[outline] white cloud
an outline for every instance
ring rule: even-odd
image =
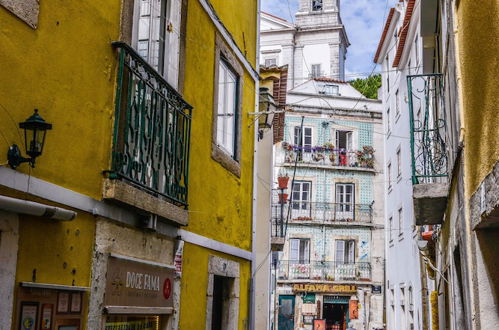
[[[351,45],[348,49],[346,65],[346,69],[347,79],[355,78],[354,74],[361,73],[370,73],[374,66],[373,59],[387,14],[390,7],[393,7],[398,0],[341,0],[341,16],[347,32]],[[291,21],[295,18],[290,16],[290,11],[293,17],[298,7],[298,0],[262,0],[262,10]]]

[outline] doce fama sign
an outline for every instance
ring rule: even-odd
[[[173,282],[175,273],[174,269],[157,265],[130,260],[113,256],[109,256],[106,282],[105,305],[116,306],[162,307],[173,307]]]
[[[337,293],[354,293],[357,291],[357,287],[354,285],[345,285],[323,284],[309,284],[302,283],[298,284],[293,284],[293,292],[314,292]]]

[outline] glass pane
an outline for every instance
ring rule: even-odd
[[[345,241],[341,240],[336,240],[336,260],[334,260],[338,263],[343,263],[344,261],[344,251]]]

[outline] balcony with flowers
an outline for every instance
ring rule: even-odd
[[[300,166],[327,167],[327,168],[370,171],[374,171],[374,148],[371,146],[363,146],[361,150],[349,150],[342,148],[336,148],[333,144],[329,143],[318,146],[301,146],[295,145],[285,142],[281,144],[284,153],[283,166],[294,166],[295,162]]]

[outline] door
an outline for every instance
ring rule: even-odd
[[[311,216],[311,206],[310,202],[311,186],[311,182],[307,181],[295,181],[293,185],[292,196],[292,219],[301,218],[305,217],[310,218]]]
[[[351,221],[355,220],[354,215],[354,184],[350,183],[337,183],[336,186],[336,210],[335,219],[342,221]]]
[[[295,299],[295,295],[279,295],[279,302],[278,325],[278,330],[294,330],[294,319]]]

